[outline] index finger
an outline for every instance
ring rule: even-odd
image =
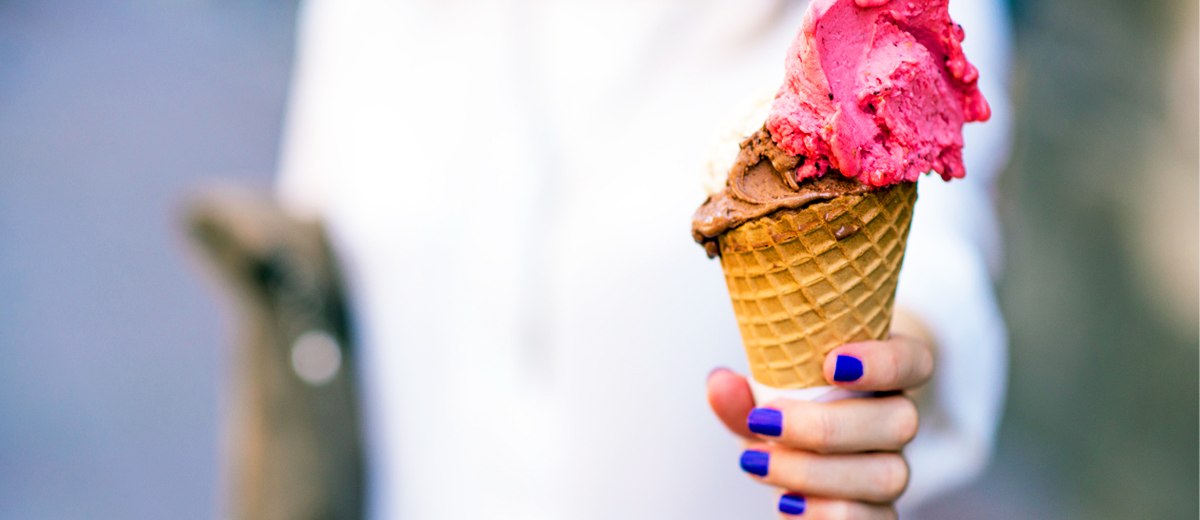
[[[856,390],[871,391],[891,391],[911,389],[922,384],[931,376],[934,366],[934,358],[931,346],[925,341],[910,336],[893,334],[887,341],[870,341],[843,345],[831,351],[825,360],[824,373],[827,380],[839,387]]]

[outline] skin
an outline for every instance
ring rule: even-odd
[[[763,405],[783,413],[783,432],[778,438],[754,434],[747,428],[747,418],[755,404],[746,378],[726,369],[717,369],[708,378],[708,399],[715,413],[729,430],[741,438],[746,448],[770,453],[769,471],[766,477],[749,476],[764,483],[806,497],[806,512],[799,517],[781,514],[781,518],[879,520],[898,518],[893,504],[906,488],[909,476],[908,465],[900,451],[916,434],[919,423],[918,409],[911,396],[931,377],[935,362],[934,345],[926,329],[911,315],[898,311],[889,340],[847,344],[832,351],[824,365],[825,378],[832,384],[847,389],[899,393],[885,397],[822,403],[776,400]],[[863,376],[855,382],[833,382],[836,359],[838,354],[855,356],[863,362]]]

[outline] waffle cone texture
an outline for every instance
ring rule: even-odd
[[[719,237],[720,257],[753,377],[762,384],[783,390],[827,385],[822,369],[825,357],[834,348],[850,342],[885,339],[889,332],[897,284],[916,198],[916,183],[906,182],[885,189],[856,195],[846,195],[799,209],[782,209],[734,228]]]

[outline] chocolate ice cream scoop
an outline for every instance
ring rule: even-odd
[[[725,189],[710,196],[693,216],[693,237],[704,246],[709,256],[714,258],[718,253],[716,240],[721,234],[750,220],[767,215],[783,208],[796,209],[815,202],[833,199],[843,195],[869,191],[870,187],[854,179],[837,174],[826,175],[797,180],[797,169],[805,164],[803,159],[786,153],[776,145],[769,132],[764,127],[742,142],[739,154],[729,174]]]

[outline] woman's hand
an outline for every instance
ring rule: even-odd
[[[889,340],[847,344],[831,351],[824,365],[825,378],[832,384],[846,389],[895,393],[882,397],[822,403],[778,399],[756,409],[746,378],[721,368],[709,375],[707,396],[715,413],[730,430],[745,439],[746,449],[741,458],[742,468],[758,480],[783,489],[779,507],[784,518],[839,519],[871,520],[897,518],[892,503],[902,494],[909,480],[908,465],[899,450],[915,437],[919,422],[916,405],[900,391],[912,389],[924,383],[933,372],[934,354],[925,334],[902,335],[894,333]]]

